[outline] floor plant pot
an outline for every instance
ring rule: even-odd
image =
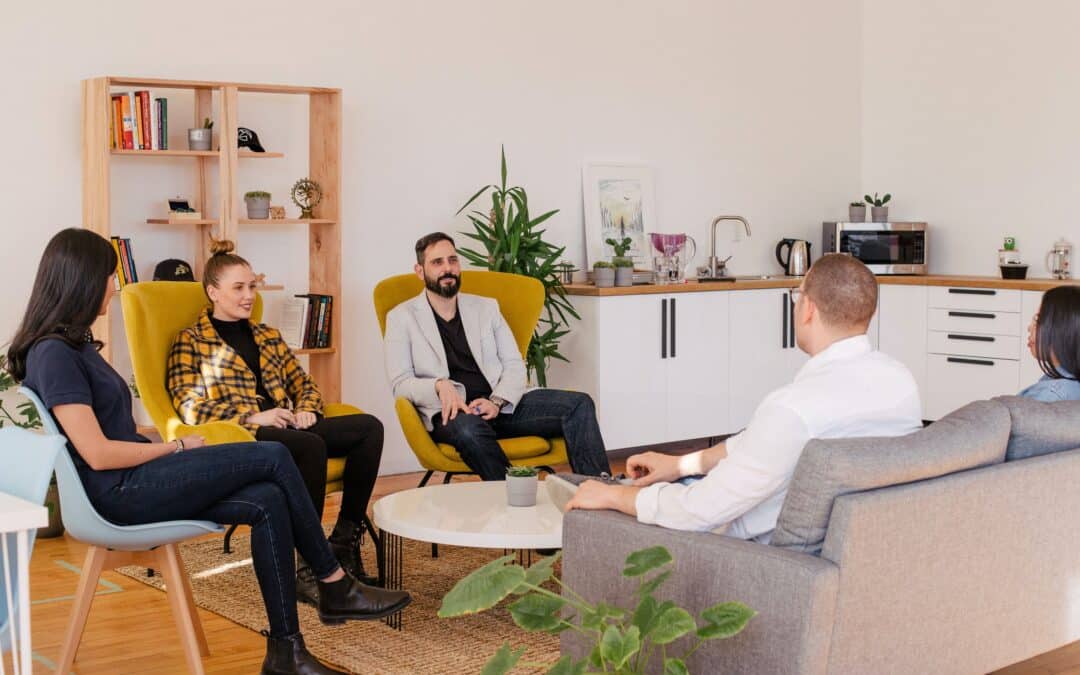
[[[888,213],[889,207],[885,206],[878,207],[877,205],[871,208],[872,214],[872,222],[879,223],[883,223],[888,222]]]
[[[615,267],[614,284],[617,287],[628,287],[633,285],[633,267]]]
[[[535,506],[536,502],[538,486],[538,475],[533,475],[524,477],[507,474],[506,479],[506,486],[508,505],[518,507],[524,507]]]
[[[865,204],[861,206],[849,206],[849,222],[865,222],[866,212]]]
[[[188,130],[188,142],[189,150],[196,151],[208,151],[212,149],[212,129],[202,128],[192,128]]]
[[[270,197],[259,197],[257,198],[245,198],[245,202],[247,210],[247,217],[250,219],[269,219]]]
[[[601,288],[614,286],[615,280],[615,268],[594,268],[593,273],[593,280],[596,287]]]
[[[48,510],[48,525],[38,529],[37,536],[41,538],[54,538],[62,535],[64,531],[61,516],[58,488],[56,483],[52,481],[47,491],[44,504]]]

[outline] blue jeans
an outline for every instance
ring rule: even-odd
[[[596,475],[611,471],[596,416],[594,403],[587,394],[553,389],[537,389],[525,393],[511,414],[501,414],[491,420],[483,420],[480,416],[459,412],[454,419],[444,424],[439,413],[434,418],[432,436],[435,441],[453,445],[466,464],[484,480],[502,480],[510,463],[498,444],[496,439],[522,436],[563,437],[566,442],[570,465],[575,474]]]
[[[253,564],[262,595],[272,637],[286,637],[300,632],[296,604],[294,546],[311,566],[318,579],[322,579],[335,572],[339,566],[330,548],[298,470],[285,446],[276,442],[249,442],[210,446],[164,456],[125,471],[122,483],[95,499],[94,505],[101,515],[114,523],[125,525],[184,519],[200,519],[225,524],[246,524],[252,527],[251,542]]]

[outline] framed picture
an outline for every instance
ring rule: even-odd
[[[637,269],[652,269],[650,246],[647,233],[655,230],[655,211],[652,169],[644,165],[608,163],[585,163],[583,170],[583,186],[587,268],[599,260],[610,260],[614,253],[612,246],[604,242],[610,238],[618,241],[625,237],[631,237],[631,247],[627,254],[633,260]]]

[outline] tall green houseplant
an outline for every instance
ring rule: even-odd
[[[567,360],[559,351],[559,340],[568,333],[569,317],[581,319],[567,297],[558,274],[558,262],[566,249],[543,240],[544,230],[537,227],[556,213],[556,209],[531,218],[525,189],[519,186],[507,187],[507,164],[503,147],[501,153],[501,181],[499,185],[486,185],[471,197],[456,213],[461,214],[485,193],[490,193],[491,206],[488,211],[474,210],[466,214],[476,231],[461,233],[477,242],[483,247],[480,251],[467,248],[459,248],[459,253],[473,266],[496,271],[523,275],[539,279],[546,289],[544,312],[528,346],[525,363],[540,387],[547,386],[546,372],[551,359]]]

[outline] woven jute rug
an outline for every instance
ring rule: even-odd
[[[505,640],[516,647],[528,645],[525,659],[534,662],[552,663],[558,659],[559,638],[545,633],[527,633],[519,629],[503,606],[482,614],[452,619],[439,619],[436,614],[442,598],[456,582],[475,569],[502,555],[502,551],[440,546],[438,558],[431,558],[431,545],[405,539],[404,544],[404,587],[412,593],[413,600],[403,613],[403,630],[394,630],[381,621],[350,622],[339,626],[324,626],[311,606],[299,604],[300,625],[309,651],[323,661],[353,673],[414,674],[441,673],[477,673]],[[181,544],[181,552],[192,582],[195,604],[252,630],[266,629],[267,622],[250,557],[250,539],[244,527],[234,535],[231,555],[223,554],[221,537],[211,537]],[[129,567],[117,570],[127,576],[163,591],[162,576],[147,577],[145,568]],[[364,562],[369,572],[377,569],[373,545],[365,537]]]

